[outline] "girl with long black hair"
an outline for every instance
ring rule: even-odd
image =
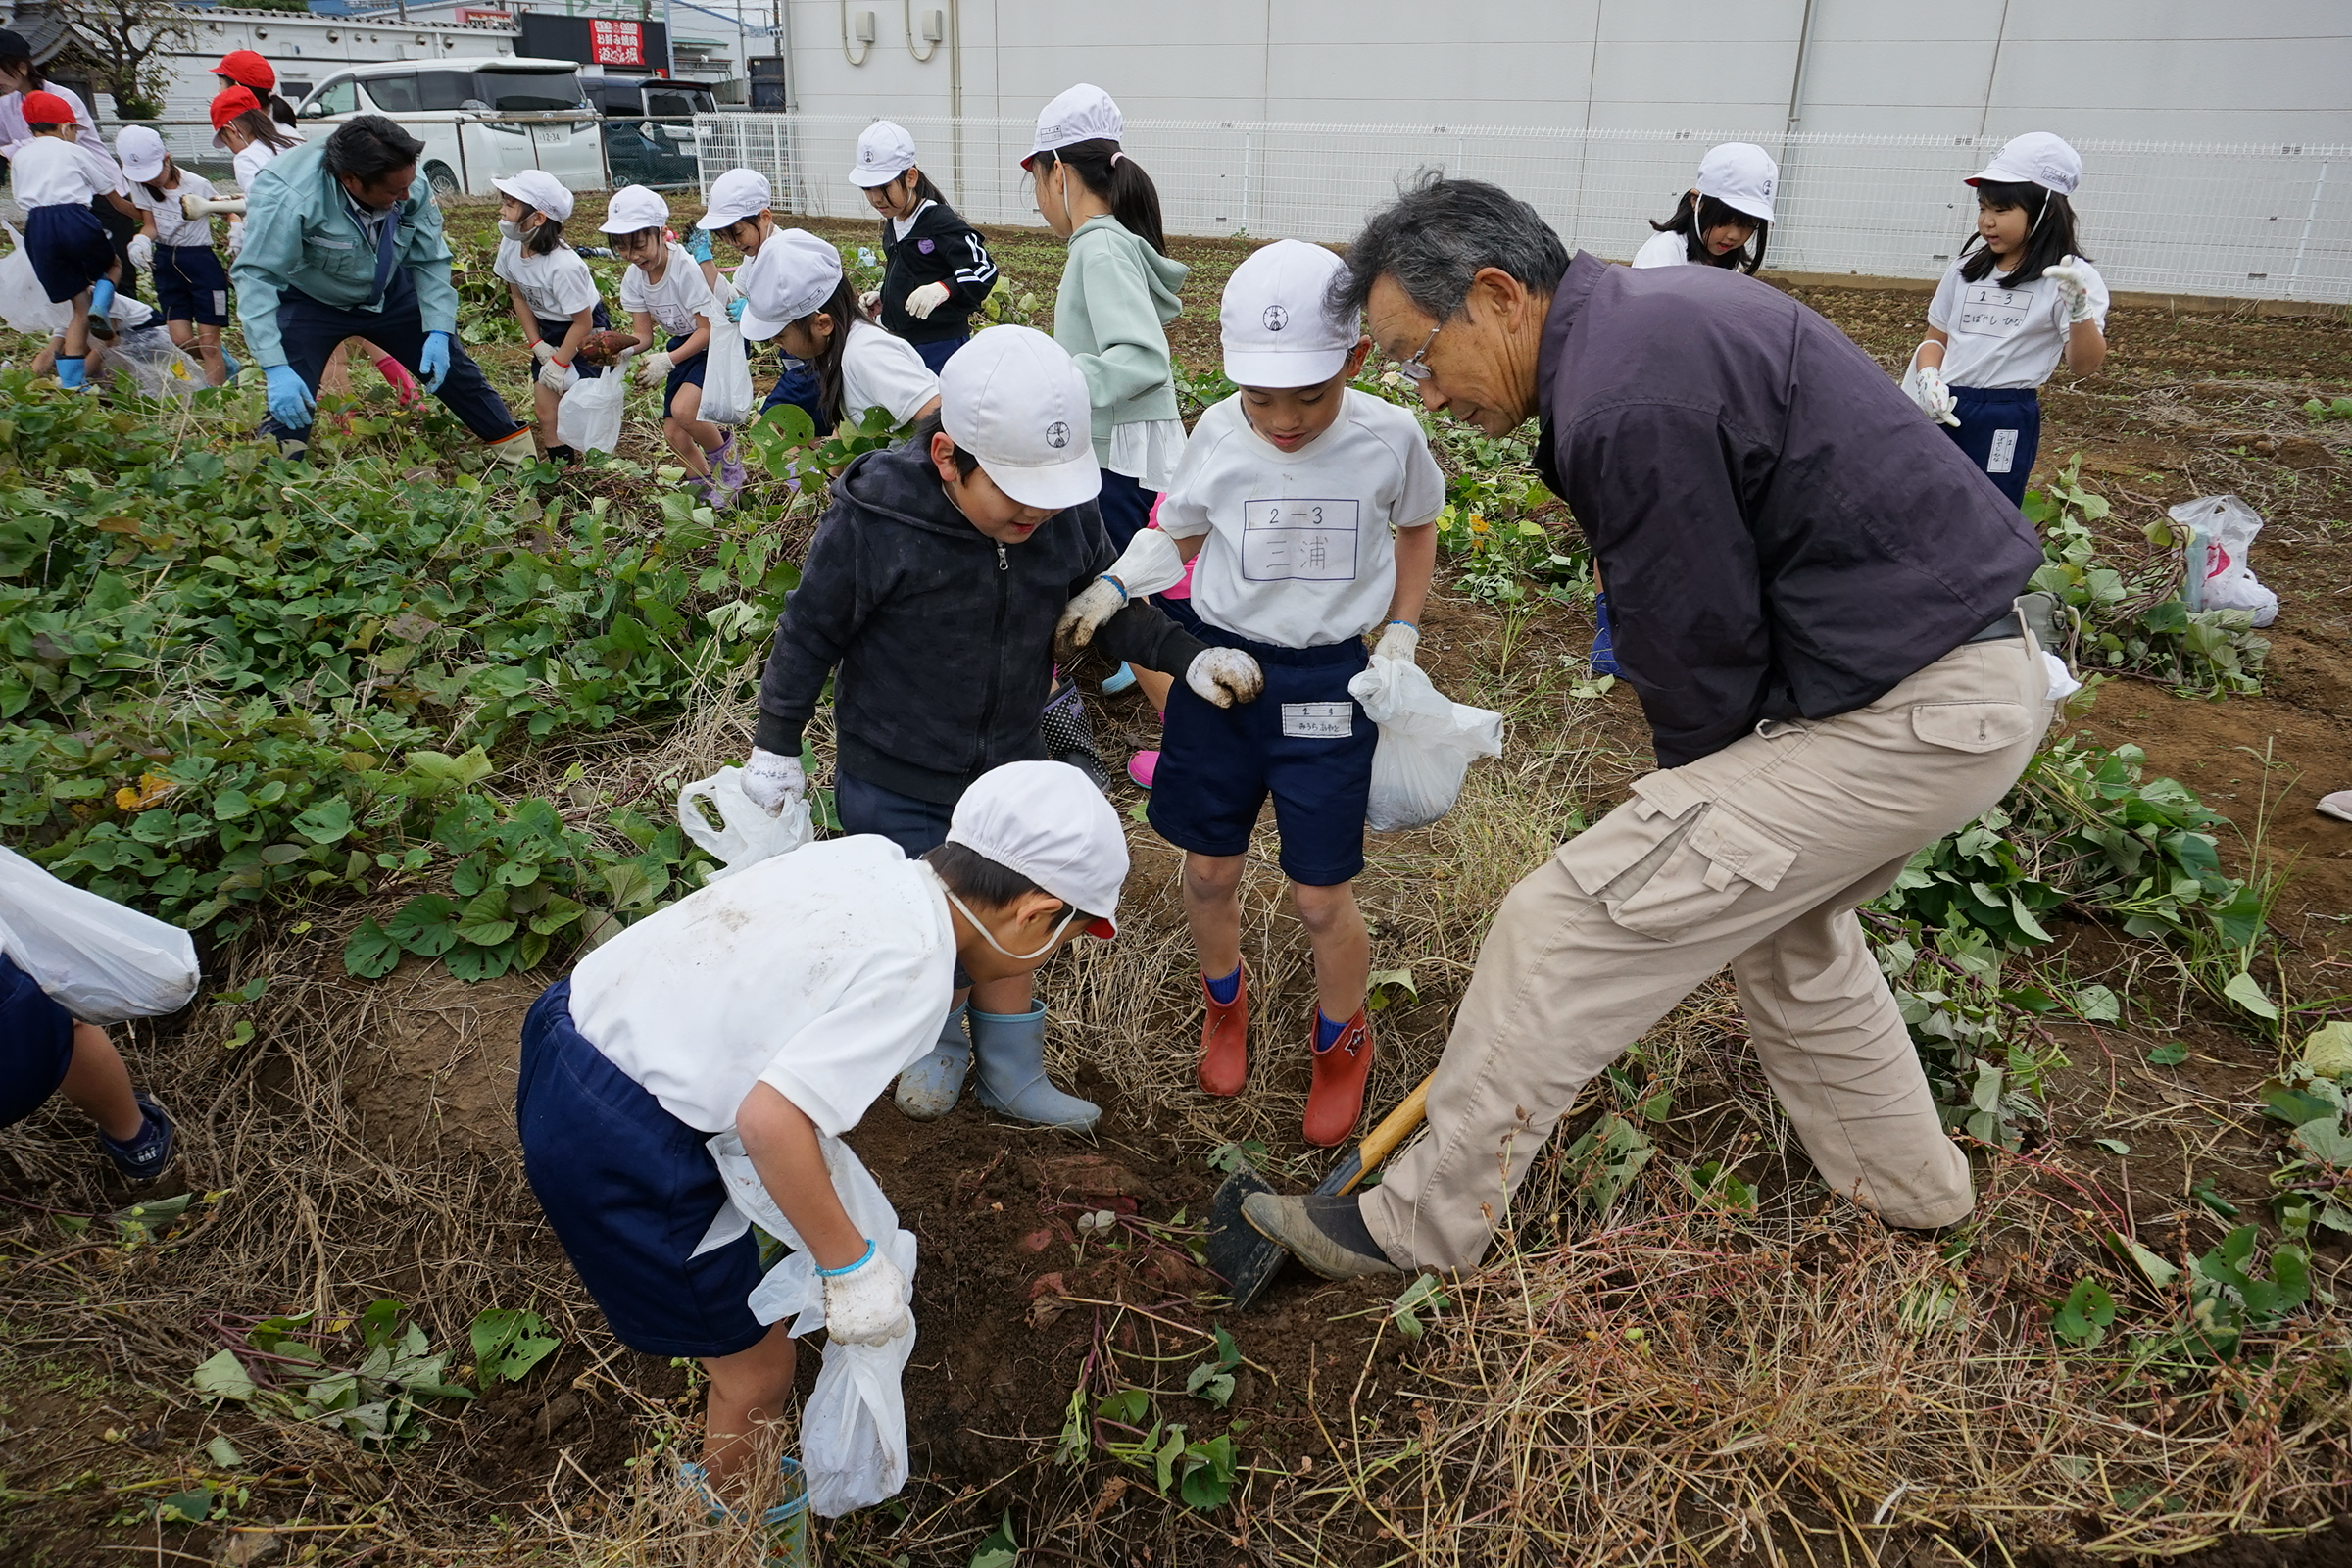
[[[917,164],[912,136],[894,122],[878,121],[860,135],[850,180],[861,188],[882,220],[880,239],[886,273],[873,304],[882,326],[910,343],[935,374],[970,337],[969,319],[998,280],[998,270],[977,230],[961,218]]]
[[[1679,265],[1707,265],[1754,273],[1763,264],[1773,218],[1779,166],[1762,148],[1746,143],[1728,143],[1711,148],[1701,160],[1695,182],[1667,220],[1650,222],[1654,235],[1640,248],[1631,265],[1639,269]]]

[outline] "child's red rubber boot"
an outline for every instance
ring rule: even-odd
[[[1205,975],[1202,981],[1206,1011],[1201,1033],[1201,1052],[1197,1078],[1203,1092],[1215,1097],[1233,1097],[1242,1094],[1247,1082],[1248,983],[1245,967],[1237,971],[1235,996],[1231,1003],[1219,1003]]]
[[[1334,1147],[1348,1140],[1360,1116],[1366,1084],[1373,1059],[1373,1043],[1366,1010],[1359,1008],[1328,1048],[1316,1047],[1313,1056],[1313,1078],[1302,1123],[1302,1135],[1310,1145]]]

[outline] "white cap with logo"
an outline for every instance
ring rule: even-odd
[[[1333,279],[1346,269],[1340,258],[1324,247],[1287,238],[1255,250],[1233,271],[1223,291],[1219,319],[1226,376],[1241,386],[1287,388],[1314,385],[1341,373],[1359,336],[1352,323],[1336,318],[1325,302]]]
[[[1778,164],[1764,149],[1749,143],[1738,142],[1715,145],[1702,158],[1694,187],[1702,196],[1711,197],[1764,222],[1773,221],[1775,193],[1780,170]]]
[[[942,427],[959,449],[972,455],[1000,489],[1023,506],[1061,510],[1095,499],[1102,481],[1092,446],[1090,399],[1085,378],[1066,351],[1047,335],[1029,327],[1006,325],[982,330],[949,360],[939,374]]]
[[[954,809],[946,839],[1016,872],[1075,909],[1096,917],[1085,929],[1101,939],[1115,936],[1117,903],[1131,861],[1117,813],[1101,790],[1070,764],[1046,760],[1005,763],[983,774],[966,789]],[[950,368],[971,351],[968,346],[950,361]],[[982,339],[1008,328],[996,328],[979,335]]]
[[[1038,154],[1092,139],[1119,140],[1123,133],[1123,118],[1116,104],[1104,90],[1083,82],[1064,91],[1050,102],[1038,118],[1033,150],[1021,160],[1025,168]]]
[[[560,223],[569,220],[574,210],[575,198],[551,172],[532,168],[510,176],[493,179],[494,187],[504,194],[522,202],[532,209],[546,214]]]
[[[2083,168],[2079,154],[2066,140],[2050,132],[2029,132],[2009,140],[1986,168],[1965,181],[1973,186],[1982,181],[2036,184],[2061,195],[2071,196],[2080,183]]]
[[[125,127],[118,134],[115,151],[124,173],[130,180],[142,182],[154,179],[161,174],[166,155],[166,147],[159,133],[148,126],[133,124]]]
[[[917,164],[915,145],[910,133],[893,122],[882,120],[874,122],[860,134],[857,146],[856,165],[848,176],[852,183],[864,188],[874,188],[888,183]]]
[[[665,200],[655,191],[642,185],[630,184],[614,192],[609,200],[607,220],[601,224],[601,231],[612,234],[629,234],[652,228],[666,228],[670,214]]]
[[[768,179],[757,171],[738,167],[722,172],[712,184],[708,199],[708,210],[695,226],[708,230],[722,229],[772,207],[772,190]]]
[[[845,273],[840,251],[829,241],[801,228],[777,229],[734,273],[734,286],[746,303],[740,325],[746,341],[762,342],[774,336],[782,327],[818,310],[834,295]]]

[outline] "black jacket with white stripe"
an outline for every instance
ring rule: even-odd
[[[961,337],[967,330],[968,316],[981,305],[999,277],[998,269],[977,232],[955,210],[936,200],[920,211],[904,240],[897,236],[895,220],[885,218],[881,223],[882,246],[886,260],[880,311],[881,325],[912,344]],[[951,295],[926,319],[909,316],[905,307],[907,294],[934,281],[948,285]]]

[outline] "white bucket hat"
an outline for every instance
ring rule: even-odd
[[[960,450],[972,454],[999,488],[1021,505],[1062,510],[1097,498],[1102,486],[1091,438],[1091,411],[1086,379],[1066,351],[1046,334],[1027,327],[1005,325],[982,330],[949,360],[939,374],[943,428]]]
[[[1320,246],[1286,238],[1253,252],[1231,273],[1222,295],[1219,319],[1226,376],[1238,385],[1267,388],[1311,386],[1340,373],[1358,338],[1352,322],[1337,319],[1326,304],[1330,283],[1346,267],[1336,254]]]
[[[867,127],[858,138],[855,166],[848,175],[851,182],[862,188],[875,188],[890,182],[917,164],[915,144],[909,132],[893,122],[882,120]]]
[[[1104,90],[1083,82],[1064,91],[1050,102],[1039,117],[1032,151],[1020,161],[1025,169],[1039,153],[1093,139],[1119,140],[1123,133],[1123,118],[1116,104]]]
[[[513,175],[493,180],[494,188],[547,215],[560,223],[568,221],[574,210],[575,198],[553,174],[533,168]]]
[[[845,271],[840,252],[831,242],[801,228],[777,229],[735,272],[734,285],[746,302],[740,324],[746,341],[762,342],[774,336],[781,328],[817,311],[837,291]]]
[[[1764,222],[1772,222],[1779,169],[1777,162],[1760,147],[1742,141],[1714,146],[1701,158],[1695,187],[1700,192]]]
[[[166,157],[166,147],[159,133],[144,125],[125,126],[119,134],[116,143],[116,154],[125,176],[134,182],[145,182],[160,177]]]
[[[2082,167],[2080,155],[2066,140],[2050,132],[2029,132],[2009,140],[1986,168],[1965,181],[1973,186],[1986,180],[2002,183],[2033,183],[2070,198],[2081,182]]]
[[[632,184],[615,191],[609,201],[607,217],[600,230],[610,234],[635,233],[649,228],[665,228],[669,220],[669,210],[664,199],[648,187]]]
[[[1105,940],[1116,933],[1115,913],[1131,859],[1117,814],[1104,795],[1074,766],[1050,760],[1005,763],[983,774],[967,788],[955,807],[946,839],[1010,869],[1073,908],[1097,917],[1084,929]],[[948,363],[951,369],[983,339],[1010,329],[999,327],[983,333]]]

